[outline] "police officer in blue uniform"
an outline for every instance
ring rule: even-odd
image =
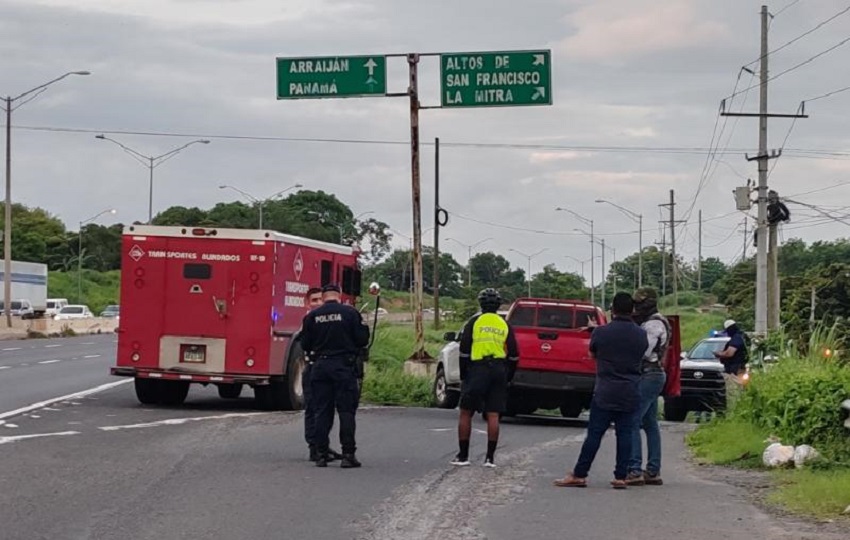
[[[312,405],[315,409],[316,424],[314,441],[318,452],[317,467],[327,467],[329,460],[329,438],[335,410],[339,416],[342,451],[341,468],[354,468],[362,466],[355,456],[356,449],[355,434],[356,425],[355,416],[359,401],[359,388],[357,374],[357,357],[362,348],[368,346],[369,328],[365,325],[359,312],[351,306],[342,304],[340,287],[334,283],[322,287],[324,304],[307,315],[303,321],[302,346],[313,361],[311,377]]]

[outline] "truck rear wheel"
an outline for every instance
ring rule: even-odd
[[[159,393],[159,381],[145,378],[135,378],[134,383],[136,395],[139,402],[145,405],[152,405],[158,403]]]
[[[170,406],[182,405],[188,395],[190,383],[185,381],[156,381],[160,383],[159,396],[158,402],[163,405]]]
[[[243,389],[243,385],[239,383],[235,383],[229,384],[224,383],[218,385],[218,392],[220,397],[224,399],[235,399],[239,398],[241,394]]]

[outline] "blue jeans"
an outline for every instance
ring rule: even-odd
[[[622,480],[626,478],[628,470],[628,465],[631,453],[633,423],[636,417],[634,411],[624,412],[615,411],[599,408],[594,402],[591,406],[587,434],[581,450],[580,455],[573,472],[574,476],[578,478],[586,478],[598,451],[603,437],[613,421],[615,425],[616,441],[616,465],[614,473],[615,478]]]
[[[650,371],[641,376],[640,387],[641,403],[635,419],[632,435],[632,448],[629,469],[629,473],[639,473],[643,471],[641,429],[645,430],[647,441],[647,460],[646,471],[652,475],[660,474],[661,464],[661,436],[657,417],[658,413],[658,399],[666,384],[666,374],[662,371]]]

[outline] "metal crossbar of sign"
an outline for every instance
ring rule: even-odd
[[[413,208],[413,269],[415,288],[413,313],[416,336],[415,349],[411,360],[423,361],[430,358],[424,348],[422,243],[421,234],[421,195],[419,145],[419,109],[426,108],[494,107],[552,105],[551,72],[551,52],[547,50],[526,50],[518,51],[390,55],[276,58],[278,99],[307,99],[380,96],[408,96],[410,101],[411,153]],[[418,83],[418,67],[420,56],[440,56],[441,107],[422,107],[419,102]],[[406,93],[387,94],[387,72],[386,65],[388,57],[405,57],[409,67],[409,84]],[[435,227],[435,246],[438,246],[439,227]]]

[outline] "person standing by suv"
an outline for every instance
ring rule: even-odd
[[[727,335],[730,339],[722,350],[713,353],[724,365],[725,373],[736,377],[742,374],[748,361],[748,353],[743,333],[734,320],[729,319],[724,322],[724,328]]]
[[[482,313],[471,318],[464,327],[459,348],[462,386],[458,430],[459,452],[451,464],[457,466],[468,466],[472,418],[476,410],[486,413],[488,428],[488,444],[484,467],[495,468],[494,457],[498,442],[500,414],[505,411],[507,403],[507,386],[512,378],[519,355],[516,339],[511,327],[497,312],[502,302],[499,292],[491,287],[479,292],[478,300]]]
[[[631,294],[620,292],[615,295],[612,303],[613,321],[606,325],[595,328],[590,341],[590,352],[595,357],[597,366],[596,384],[590,411],[587,435],[573,471],[564,478],[555,481],[554,485],[560,487],[586,487],[588,474],[598,451],[603,437],[612,422],[615,426],[617,444],[615,478],[610,484],[616,489],[625,489],[632,444],[632,431],[640,401],[640,366],[648,344],[646,332],[632,321],[634,305]]]
[[[665,387],[666,379],[664,364],[672,335],[670,323],[657,310],[657,292],[651,288],[645,287],[637,290],[634,295],[634,321],[646,331],[648,343],[641,365],[640,392],[640,402],[632,435],[632,449],[627,484],[632,486],[645,485],[663,485],[660,475],[661,465],[661,436],[658,421],[658,399]],[[646,470],[642,468],[643,462],[641,428],[646,433],[647,445],[647,455]]]

